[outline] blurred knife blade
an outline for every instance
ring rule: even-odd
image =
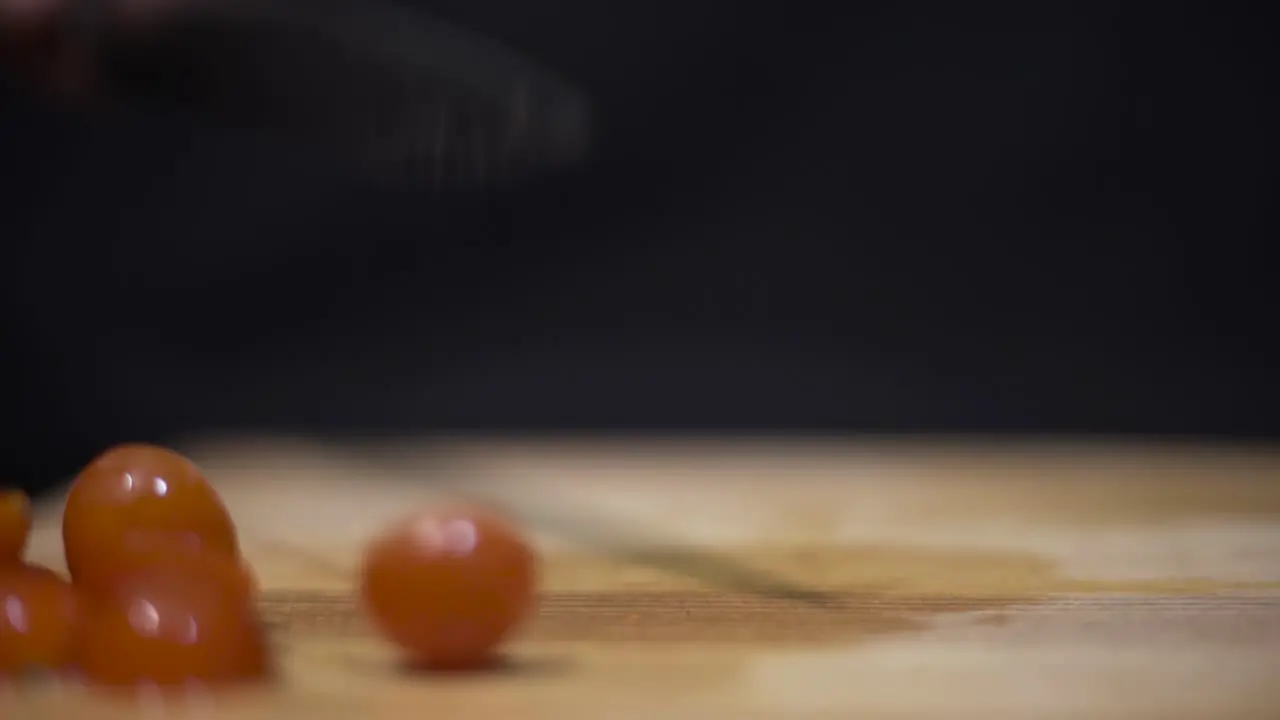
[[[571,509],[523,495],[518,499],[504,497],[502,493],[480,492],[470,485],[451,487],[452,494],[463,500],[492,508],[532,526],[560,534],[606,556],[686,577],[720,590],[815,606],[831,607],[837,600],[831,593],[804,586],[720,553],[659,537],[641,528],[629,525],[615,514],[594,513]]]
[[[127,23],[108,5],[119,0],[83,1],[61,24],[61,49],[91,74],[91,92],[79,98],[90,112],[156,113],[223,130],[238,131],[278,141],[313,158],[379,183],[437,189],[492,186],[557,170],[583,158],[591,141],[591,111],[583,94],[531,61],[492,42],[419,12],[380,0],[175,0],[173,7],[153,10]]]

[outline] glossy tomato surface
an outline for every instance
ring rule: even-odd
[[[491,512],[479,508],[463,507],[420,512],[394,527],[368,545],[361,577],[361,597],[376,626],[386,638],[396,644],[411,663],[430,668],[451,669],[487,665],[510,632],[528,615],[536,603],[537,558],[532,548],[511,523]]]
[[[65,670],[71,662],[77,636],[85,607],[76,590],[71,584],[47,568],[16,564],[0,567],[0,677],[20,676],[30,672]]]
[[[237,559],[240,549],[234,523],[218,494],[193,463],[173,450],[147,445],[128,445],[112,449],[90,463],[76,478],[67,497],[63,519],[63,539],[68,569],[75,580],[97,585],[106,582],[93,576],[111,576],[119,573],[122,556],[159,547],[195,552],[215,552]]]
[[[164,687],[200,686],[212,688],[265,679],[271,675],[272,661],[267,635],[252,606],[240,587],[203,572],[201,567],[180,568],[167,566],[155,566],[121,577],[110,596],[95,600],[94,610],[85,623],[75,659],[86,680],[94,684],[117,687],[153,686]]]

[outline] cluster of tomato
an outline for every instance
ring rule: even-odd
[[[0,493],[0,682],[26,676],[33,671],[63,673],[96,686],[213,687],[269,679],[275,662],[258,610],[258,586],[251,566],[242,555],[235,525],[221,498],[196,465],[175,451],[152,446],[131,445],[114,448],[94,460],[74,479],[63,514],[63,543],[69,578],[24,560],[31,525],[29,502],[21,493]],[[535,599],[536,559],[530,547],[504,519],[476,508],[420,511],[370,541],[357,581],[362,603],[374,625],[415,666],[452,669],[473,668],[489,663],[506,635],[529,611]]]

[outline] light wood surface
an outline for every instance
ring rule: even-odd
[[[225,442],[184,446],[216,482],[238,522],[265,591],[263,612],[275,631],[287,677],[278,689],[250,696],[151,709],[169,716],[201,714],[316,720],[331,718],[733,718],[1149,718],[1280,719],[1280,452],[1266,448],[971,443],[723,442],[438,442],[353,449],[285,441]],[[392,651],[368,633],[349,595],[363,542],[389,520],[461,492],[499,500],[524,513],[545,558],[544,606],[512,648],[505,672],[466,678],[417,678],[396,670]],[[783,582],[825,593],[823,603],[762,596],[610,553],[623,541],[634,546],[694,547]],[[3,719],[137,717],[139,708],[108,705],[69,688],[10,689],[0,704]],[[33,537],[32,559],[60,567],[57,503],[49,504]]]

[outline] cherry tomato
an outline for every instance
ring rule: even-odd
[[[220,497],[193,463],[174,451],[147,445],[126,445],[109,450],[89,464],[76,478],[67,497],[62,529],[67,566],[74,580],[94,587],[109,584],[111,578],[135,563],[127,558],[133,553],[157,547],[175,548],[187,552],[211,552],[239,558],[239,544],[234,524]]]
[[[147,686],[178,688],[193,684],[213,688],[265,679],[271,674],[272,659],[266,633],[243,589],[211,574],[197,564],[183,568],[171,564],[155,565],[119,577],[110,595],[97,601],[84,626],[76,658],[84,678],[92,684],[117,688]]]
[[[65,669],[72,660],[75,642],[84,607],[76,590],[71,584],[46,567],[13,564],[0,568],[0,676],[18,676],[31,671],[57,671]]]
[[[482,666],[492,661],[502,641],[526,617],[536,602],[536,554],[511,524],[492,513],[471,507],[421,512],[385,532],[368,546],[361,576],[361,599],[379,631],[399,648],[412,664],[431,669],[464,669]]]
[[[30,504],[26,495],[19,490],[0,491],[0,566],[10,563],[20,563],[30,534],[32,522]]]

